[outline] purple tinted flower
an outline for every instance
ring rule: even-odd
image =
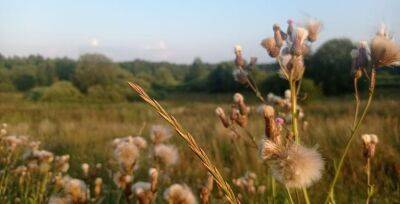
[[[284,119],[280,117],[279,117],[275,119],[275,122],[279,125],[283,125],[284,123]]]

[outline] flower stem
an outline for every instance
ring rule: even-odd
[[[291,104],[292,126],[292,132],[294,136],[296,143],[299,144],[300,142],[298,131],[297,111],[297,95],[296,86],[296,82],[292,80],[290,80],[290,84],[291,100]]]
[[[332,200],[334,188],[341,171],[342,165],[343,167],[344,160],[347,155],[348,151],[355,136],[359,128],[367,113],[372,101],[374,93],[375,87],[375,70],[372,70],[371,77],[371,83],[369,92],[369,96],[365,107],[361,116],[358,120],[353,128],[352,128],[350,136],[346,144],[345,148],[338,165],[333,179],[330,185],[328,192],[328,194],[324,203],[326,204],[331,200]]]
[[[294,202],[289,189],[290,188],[286,187],[287,195],[288,193],[289,200],[291,204],[294,204]]]

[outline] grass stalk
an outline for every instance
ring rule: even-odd
[[[160,116],[166,120],[185,141],[189,147],[195,154],[200,160],[203,165],[213,177],[214,180],[224,193],[226,198],[228,202],[233,204],[237,204],[238,202],[233,191],[228,183],[227,183],[218,169],[212,162],[204,151],[197,143],[193,136],[189,132],[183,128],[179,122],[160,105],[157,101],[153,99],[144,91],[142,87],[135,83],[129,83],[130,87],[136,92],[138,93],[141,98],[155,110]]]

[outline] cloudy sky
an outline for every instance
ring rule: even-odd
[[[338,37],[348,37],[356,41],[370,38],[376,31],[380,23],[385,22],[397,40],[400,36],[400,0],[266,0],[245,1],[241,0],[162,0],[145,1],[131,0],[0,0],[0,53],[7,56],[18,55],[40,54],[49,57],[60,57],[65,56],[76,58],[83,53],[92,52],[103,53],[117,61],[137,59],[137,58],[155,61],[168,61],[182,63],[189,63],[196,57],[201,57],[203,61],[216,62],[233,59],[233,46],[237,44],[243,45],[245,56],[256,56],[263,61],[270,61],[258,43],[264,38],[272,34],[272,23],[279,23],[286,27],[285,21],[289,18],[294,19],[296,23],[301,24],[312,18],[316,18],[322,21],[324,25],[320,40],[314,47],[331,38]]]

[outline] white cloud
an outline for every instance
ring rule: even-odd
[[[89,40],[89,44],[93,47],[98,47],[99,46],[99,42],[97,38],[92,38]]]
[[[168,49],[168,47],[164,41],[162,40],[158,41],[157,43],[150,45],[145,46],[145,50],[160,51],[164,51]]]

